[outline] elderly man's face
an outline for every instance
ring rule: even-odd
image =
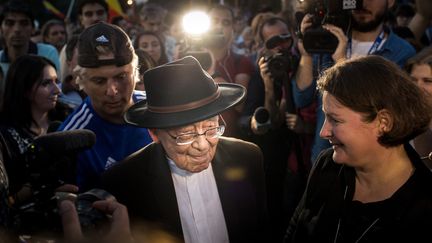
[[[214,117],[209,119],[189,125],[171,129],[151,129],[150,133],[154,141],[163,145],[168,157],[174,161],[177,167],[195,173],[207,169],[215,154],[219,138],[207,138],[203,135],[197,136],[191,144],[183,145],[177,145],[175,137],[185,134],[194,133],[202,134],[207,130],[219,126],[218,117]]]

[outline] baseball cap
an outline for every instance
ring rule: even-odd
[[[131,41],[126,33],[118,26],[102,22],[99,22],[87,28],[80,34],[78,42],[78,63],[81,67],[94,68],[102,66],[110,65],[123,66],[132,62],[134,51]],[[97,49],[100,46],[106,46],[111,50],[114,55],[114,57],[110,59],[100,59],[99,56],[101,55]]]

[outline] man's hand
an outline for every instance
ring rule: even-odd
[[[315,132],[315,127],[316,123],[312,122],[304,121],[299,115],[291,113],[286,112],[285,115],[285,120],[287,127],[297,133],[308,134],[314,134]]]
[[[302,132],[303,123],[300,117],[296,114],[286,112],[285,114],[285,118],[286,124],[289,129],[294,131],[298,133],[301,132]]]
[[[264,57],[261,57],[258,62],[259,67],[260,71],[260,74],[263,80],[265,87],[265,91],[268,92],[270,91],[273,92],[273,88],[274,88],[273,84],[274,82],[268,67],[268,63],[266,62]]]
[[[346,59],[346,53],[348,41],[348,38],[344,33],[342,29],[334,25],[328,24],[326,24],[322,27],[332,33],[338,39],[338,43],[337,47],[335,51],[332,55],[332,59],[336,62],[338,62],[342,61]]]
[[[306,14],[303,18],[300,25],[300,32],[303,37],[305,32],[305,31],[312,26],[312,21],[313,15],[311,14]],[[297,43],[297,46],[299,51],[301,55],[301,57],[309,57],[310,55],[304,48],[303,42],[302,38],[300,38]]]
[[[93,203],[93,207],[103,212],[112,216],[112,220],[110,230],[106,236],[101,239],[97,239],[101,243],[115,243],[126,242],[124,243],[132,242],[132,236],[130,231],[128,214],[127,209],[125,206],[115,201],[109,200],[103,200],[101,201],[97,201]],[[95,239],[87,239],[83,236],[77,212],[74,203],[69,200],[62,200],[59,205],[59,210],[62,221],[65,241],[73,243],[84,243],[91,242]]]

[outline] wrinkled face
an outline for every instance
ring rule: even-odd
[[[383,148],[378,142],[379,132],[377,119],[369,123],[363,121],[363,114],[354,111],[343,105],[333,96],[326,91],[323,94],[323,111],[325,115],[325,120],[320,132],[320,136],[324,139],[328,139],[334,150],[333,159],[336,163],[345,164],[352,166],[362,166],[364,161],[373,161]]]
[[[57,100],[58,96],[60,93],[59,82],[57,78],[57,74],[55,69],[51,65],[46,65],[43,71],[43,76],[41,81],[34,84],[31,91],[30,98],[32,106],[32,110],[36,110],[43,113],[51,110],[55,107]]]
[[[194,133],[202,134],[208,129],[217,127],[219,125],[217,116],[209,119],[186,126],[172,129],[151,129],[150,132],[154,141],[162,144],[168,157],[174,161],[177,167],[192,172],[199,172],[207,168],[211,162],[215,154],[219,138],[207,138],[203,135],[197,137],[191,144],[183,145],[177,145],[175,137],[183,134]]]
[[[4,40],[7,46],[13,48],[19,48],[28,45],[33,29],[31,19],[27,16],[23,14],[19,13],[8,13],[5,17],[1,25],[1,33]]]
[[[132,93],[135,86],[134,76],[136,71],[131,63],[120,67],[113,65],[102,66],[97,68],[86,68],[85,72],[81,76],[82,81],[81,82],[85,92],[90,98],[94,110],[104,119],[113,123],[118,123],[123,121],[123,115],[127,109],[132,105]]]
[[[143,35],[139,38],[139,42],[138,44],[140,49],[141,49],[148,53],[152,58],[155,62],[158,62],[161,56],[161,46],[159,41],[157,37],[153,35]]]
[[[431,65],[427,64],[414,64],[412,68],[410,75],[412,78],[420,88],[422,88],[426,91],[432,96],[432,69]]]
[[[214,9],[209,12],[209,14],[211,21],[212,29],[218,32],[222,32],[224,36],[225,40],[226,45],[227,44],[231,43],[234,34],[233,25],[233,19],[231,13],[226,10]]]
[[[65,44],[66,40],[66,31],[63,25],[54,25],[52,26],[51,26],[48,32],[48,34],[45,38],[45,42],[49,43],[55,46],[55,47],[59,49],[60,48]]]
[[[105,10],[103,6],[96,3],[88,3],[83,6],[81,15],[79,15],[80,22],[83,27],[86,28],[93,24],[103,21],[106,22],[108,18],[107,12]]]
[[[389,7],[393,6],[395,0],[363,0],[363,9],[359,10],[355,10],[352,12],[353,20],[353,28],[361,32],[369,32],[376,29],[383,22],[386,15]]]

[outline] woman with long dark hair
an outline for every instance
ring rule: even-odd
[[[133,44],[135,49],[141,49],[148,53],[157,64],[157,65],[161,65],[166,63],[169,61],[168,60],[165,49],[164,40],[160,35],[154,32],[146,31],[139,33],[136,37]]]
[[[18,58],[10,67],[6,77],[6,83],[3,107],[1,114],[0,137],[0,151],[3,157],[3,161],[9,178],[9,200],[11,208],[18,208],[20,204],[33,196],[31,186],[29,183],[29,176],[28,166],[31,161],[29,156],[29,148],[36,137],[46,134],[49,126],[52,119],[50,114],[55,108],[60,89],[55,66],[51,61],[43,57],[34,55],[25,55]]]

